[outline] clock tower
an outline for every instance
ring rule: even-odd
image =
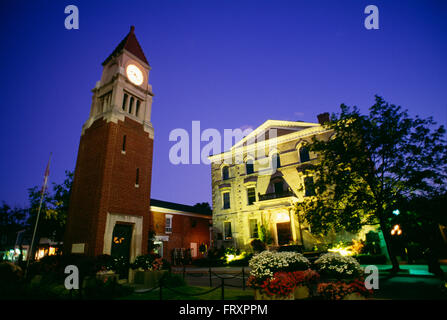
[[[131,261],[138,255],[147,253],[148,236],[150,225],[150,199],[154,130],[151,123],[151,110],[153,94],[149,79],[150,66],[137,40],[132,26],[128,34],[102,64],[103,69],[101,78],[93,89],[92,103],[89,116],[82,129],[71,195],[64,245],[66,253],[77,253],[92,256],[103,254],[122,257]]]

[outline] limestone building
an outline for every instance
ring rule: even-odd
[[[306,250],[312,249],[320,240],[312,234],[309,226],[303,221],[299,221],[293,210],[294,203],[314,194],[313,176],[303,174],[303,169],[307,164],[318,161],[318,156],[307,150],[302,144],[306,141],[311,141],[312,137],[316,136],[320,139],[328,139],[332,133],[320,124],[329,120],[329,113],[318,115],[319,123],[309,123],[297,121],[290,121],[268,120],[237,143],[230,150],[209,157],[211,163],[214,241],[217,246],[244,248],[249,248],[251,240],[262,237],[261,232],[272,239],[272,245],[278,245],[294,244],[303,245]]]

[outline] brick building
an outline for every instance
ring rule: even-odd
[[[169,202],[151,199],[151,208],[152,224],[151,228],[155,233],[155,244],[157,247],[156,252],[166,259],[174,263],[178,262],[179,256],[183,254],[190,254],[192,259],[199,258],[203,256],[199,249],[202,244],[208,248],[210,244],[212,228],[212,214],[196,207]]]

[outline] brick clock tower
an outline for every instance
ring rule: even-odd
[[[129,33],[102,64],[103,68],[101,79],[94,88],[89,118],[83,125],[77,159],[71,196],[65,239],[65,252],[83,254],[90,256],[105,254],[124,257],[132,261],[138,255],[147,253],[148,236],[150,225],[150,198],[154,132],[151,122],[152,88],[148,81],[151,68],[137,40],[132,26]]]

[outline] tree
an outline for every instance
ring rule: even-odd
[[[343,230],[355,233],[359,231],[364,224],[379,224],[383,232],[394,271],[399,270],[399,264],[391,247],[390,220],[393,211],[406,199],[418,196],[426,198],[445,193],[447,177],[447,150],[444,127],[433,128],[436,124],[432,119],[410,118],[406,110],[402,110],[400,106],[389,104],[376,95],[374,105],[370,107],[368,115],[361,115],[357,107],[352,108],[342,104],[340,114],[333,114],[326,127],[334,132],[329,140],[319,140],[314,137],[307,148],[319,155],[319,160],[303,169],[307,173],[314,175],[316,195],[306,198],[295,206],[297,214],[303,214],[313,230],[324,234],[332,230],[338,231]]]
[[[2,205],[0,208],[0,250],[7,250],[12,249],[8,246],[14,245],[17,236],[17,232],[24,228],[25,226],[26,213],[24,209],[15,207],[16,208],[12,208],[7,204],[3,201]]]
[[[46,190],[43,198],[40,217],[36,235],[36,243],[39,243],[39,238],[46,237],[58,242],[62,241],[63,239],[68,212],[69,203],[71,188],[73,180],[73,173],[69,171],[65,171],[66,176],[64,181],[60,184],[53,183],[53,190],[52,194]],[[28,224],[32,229],[36,221],[41,195],[41,190],[38,186],[28,189],[29,195],[30,206],[28,210],[29,215]]]
[[[207,202],[204,202],[200,203],[196,203],[193,207],[198,209],[201,212],[205,214],[212,214],[212,210],[210,204]]]

